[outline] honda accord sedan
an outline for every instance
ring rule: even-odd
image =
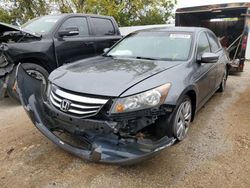
[[[201,108],[216,91],[224,92],[228,73],[228,57],[214,33],[204,28],[179,27],[159,28],[137,31],[125,37],[110,49],[106,49],[103,55],[79,61],[63,66],[52,72],[49,78],[49,84],[45,89],[40,81],[29,76],[20,65],[17,72],[17,81],[21,100],[24,107],[35,126],[48,138],[63,149],[80,157],[91,161],[118,164],[130,164],[138,162],[153,155],[177,142],[182,141],[186,136],[197,111]]]

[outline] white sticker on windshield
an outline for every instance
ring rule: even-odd
[[[175,38],[173,39],[177,38],[178,40],[178,38],[185,39],[190,39],[191,37],[191,35],[187,34],[170,34],[170,38]]]

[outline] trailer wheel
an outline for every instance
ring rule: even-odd
[[[31,75],[31,76],[35,78],[43,81],[43,84],[47,85],[47,79],[49,75],[48,71],[46,70],[42,67],[36,64],[32,63],[22,63],[23,68],[27,71],[27,73]],[[19,96],[17,91],[16,78],[16,66],[11,73],[10,76],[7,87],[7,92],[10,97],[15,100],[19,102],[20,102]]]

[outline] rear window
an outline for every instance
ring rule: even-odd
[[[99,36],[114,35],[115,33],[114,27],[111,20],[110,19],[100,18],[91,18],[95,32],[96,35]]]

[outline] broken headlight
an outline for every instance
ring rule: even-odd
[[[156,106],[163,104],[168,94],[171,84],[169,83],[164,85],[163,85],[154,89],[138,94],[131,96],[123,98],[118,98],[114,103],[111,109],[111,113],[118,113],[129,112],[144,109],[150,108]]]

